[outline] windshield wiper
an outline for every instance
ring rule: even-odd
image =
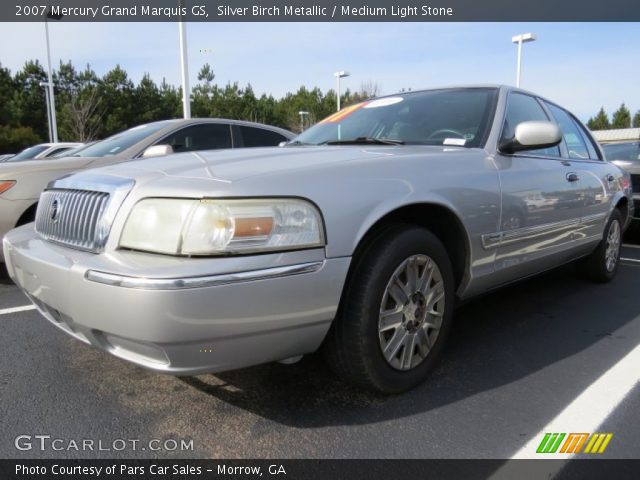
[[[404,141],[400,140],[384,139],[380,138],[366,137],[357,137],[352,139],[339,140],[329,141],[324,144],[329,145],[403,145]]]

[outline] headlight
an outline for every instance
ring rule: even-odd
[[[324,246],[322,221],[319,212],[310,202],[296,199],[284,199],[200,200],[149,198],[137,203],[128,218],[120,240],[120,247],[176,255],[216,255],[298,249]]]
[[[14,181],[4,181],[0,180],[0,194],[1,194],[7,191],[15,185],[17,183]]]

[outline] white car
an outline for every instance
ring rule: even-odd
[[[57,155],[65,151],[79,147],[83,145],[82,143],[64,142],[60,142],[56,143],[45,143],[34,145],[7,159],[4,161],[13,162],[27,160],[47,159]]]

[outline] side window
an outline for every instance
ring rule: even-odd
[[[242,136],[244,148],[245,147],[277,146],[280,142],[288,140],[287,138],[280,134],[266,129],[243,126],[239,127]]]
[[[232,147],[230,125],[226,124],[202,124],[189,126],[171,134],[157,143],[172,146],[175,152],[181,152],[230,148]]]
[[[574,123],[578,126],[580,132],[582,133],[583,139],[585,141],[589,155],[590,159],[602,160],[601,156],[596,149],[594,145],[594,141],[591,136],[583,125],[573,119]]]
[[[516,126],[520,123],[527,121],[549,121],[549,119],[541,106],[536,99],[531,96],[514,92],[509,95],[504,124],[501,137],[502,140],[507,140],[514,136]],[[527,154],[560,157],[560,151],[557,146],[544,149],[533,150],[522,153]]]
[[[569,154],[569,158],[582,159],[589,159],[590,157],[589,152],[579,128],[568,113],[562,109],[552,104],[547,104],[548,107],[561,129]]]
[[[52,157],[53,156],[57,154],[61,153],[70,149],[70,147],[60,147],[62,148],[55,149],[50,152],[46,154],[44,158]]]

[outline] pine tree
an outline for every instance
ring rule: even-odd
[[[598,114],[594,117],[590,118],[587,124],[588,128],[593,131],[594,130],[605,130],[611,128],[608,116],[603,107],[602,106]]]
[[[629,110],[623,102],[620,107],[613,115],[612,123],[610,128],[617,129],[631,128],[631,115]]]

